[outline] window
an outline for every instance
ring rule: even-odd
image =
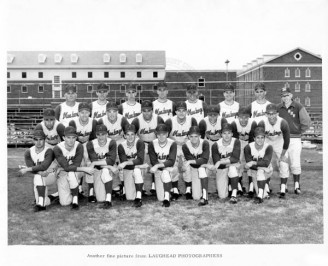
[[[201,77],[198,79],[198,87],[205,87],[205,78]]]
[[[158,86],[157,85],[153,85],[153,91],[156,92],[158,88]]]
[[[295,85],[295,92],[300,92],[300,84],[297,82]]]
[[[76,54],[71,54],[71,63],[77,63],[78,59],[78,55]]]
[[[141,72],[137,72],[137,78],[141,78],[142,77],[142,73]]]
[[[87,91],[88,93],[92,93],[93,89],[93,86],[91,85],[87,85]]]
[[[109,72],[104,72],[104,78],[109,78]]]
[[[61,98],[61,92],[59,91],[55,90],[53,91],[54,93],[54,98]]]
[[[7,78],[10,78],[10,72],[7,72]]]
[[[305,99],[305,106],[311,106],[310,98],[308,97],[306,98]]]
[[[43,78],[43,72],[38,72],[38,78]]]
[[[153,78],[158,78],[158,72],[156,71],[154,72],[153,73]]]
[[[137,55],[136,53],[136,63],[142,63],[142,56],[139,52]]]
[[[61,54],[56,54],[55,53],[54,58],[55,63],[60,63],[62,59],[62,58]]]
[[[137,92],[141,93],[142,91],[142,85],[138,85],[136,86]]]
[[[294,56],[295,60],[299,61],[302,57],[302,55],[298,52],[294,54]]]
[[[105,63],[109,63],[110,61],[110,55],[106,53],[103,55],[103,62]]]
[[[295,77],[300,77],[300,70],[298,67],[295,71]]]
[[[88,72],[88,78],[92,78],[93,74],[92,72]]]
[[[7,93],[11,93],[11,86],[7,86]]]
[[[136,99],[137,102],[141,104],[142,104],[143,100],[141,99]]]
[[[22,72],[22,78],[26,78],[27,77],[27,73],[26,72]]]
[[[23,93],[27,93],[28,91],[26,84],[25,86],[24,84],[21,88],[21,92]]]
[[[125,72],[120,72],[120,76],[121,78],[125,78]]]
[[[120,53],[120,61],[121,63],[125,63],[126,61],[126,56],[123,52],[121,55]]]
[[[125,93],[126,91],[126,85],[123,85],[123,83],[120,87],[120,91],[121,93]]]
[[[44,86],[40,85],[38,87],[38,93],[44,93]]]
[[[72,78],[76,78],[77,77],[77,73],[76,72],[72,72]]]
[[[305,92],[311,92],[311,86],[309,82],[305,85]]]
[[[204,102],[205,102],[205,96],[202,94],[200,94],[198,98]]]
[[[290,87],[288,82],[286,82],[285,85],[286,89],[288,87],[289,88]]]
[[[287,67],[285,70],[285,77],[290,77],[290,71]]]
[[[296,100],[294,101],[300,103],[300,99],[301,98],[297,97],[293,100]]]
[[[307,67],[305,74],[306,77],[311,77],[311,70],[308,68]]]
[[[39,54],[38,57],[38,63],[41,63],[39,64],[44,63],[45,63],[46,57],[46,55],[44,54]]]

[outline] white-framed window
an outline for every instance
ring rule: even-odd
[[[295,85],[295,92],[300,92],[300,84],[297,82]]]
[[[55,100],[56,99],[61,98],[61,91],[55,90],[53,91],[54,95]]]
[[[120,92],[122,93],[126,93],[126,85],[122,84],[120,87]]]
[[[159,72],[155,71],[153,73],[153,78],[158,78],[158,73]]]
[[[136,63],[142,63],[142,54],[138,53],[137,55],[136,53]]]
[[[309,82],[307,82],[307,84],[305,86],[305,92],[311,92],[311,86]]]
[[[121,78],[125,78],[125,72],[120,72],[120,76]]]
[[[90,83],[88,86],[87,84],[87,93],[92,93],[93,91],[93,87]]]
[[[142,84],[141,86],[140,84],[136,86],[137,92],[141,93],[142,91]]]
[[[300,99],[301,98],[297,97],[293,100],[296,100],[294,101],[300,103]]]
[[[307,77],[311,77],[311,71],[308,67],[305,72],[305,76]]]
[[[21,88],[21,93],[28,93],[28,89],[26,85],[22,85]]]
[[[105,63],[109,63],[110,61],[110,55],[107,53],[106,52],[103,56],[103,62]]]
[[[38,63],[40,64],[45,63],[45,61],[47,57],[45,54],[39,54],[38,57]]]
[[[158,86],[157,85],[153,85],[153,91],[156,92],[157,92]]]
[[[7,93],[11,93],[11,86],[9,84],[7,87]]]
[[[39,85],[38,88],[38,93],[44,93],[44,86],[43,85]]]
[[[300,77],[300,70],[298,67],[295,71],[295,77]]]
[[[43,78],[43,72],[38,72],[38,78]]]
[[[306,97],[305,100],[305,106],[311,106],[311,101],[309,97]]]
[[[62,58],[61,54],[56,54],[55,53],[54,58],[55,63],[61,63],[62,59]]]
[[[295,53],[294,56],[295,60],[297,60],[297,61],[301,60],[302,56],[299,52]]]
[[[104,73],[104,78],[109,78],[109,73],[110,72],[106,71]]]
[[[7,54],[7,63],[10,64],[12,63],[15,57],[15,56],[11,54]]]
[[[121,55],[120,53],[120,63],[125,63],[126,61],[126,54],[122,53]]]
[[[72,78],[77,78],[77,72],[72,72]]]
[[[286,82],[285,85],[286,89],[288,87],[289,88],[290,87],[288,82]]]
[[[22,72],[22,78],[27,78],[27,73],[26,72]]]
[[[71,59],[71,63],[77,63],[78,62],[78,58],[79,58],[77,54],[71,54],[70,59]]]
[[[137,71],[137,78],[142,78],[142,72],[141,71]]]
[[[205,78],[201,77],[199,78],[198,79],[198,87],[205,87]]]
[[[290,71],[287,67],[285,70],[285,77],[290,77]]]
[[[88,72],[88,78],[92,78],[93,76],[93,72]]]

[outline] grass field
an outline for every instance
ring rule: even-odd
[[[170,208],[163,208],[155,197],[144,198],[142,208],[138,209],[131,208],[132,202],[122,202],[113,198],[113,208],[108,210],[99,209],[101,205],[82,201],[79,211],[71,211],[70,207],[63,207],[57,204],[49,207],[46,212],[34,213],[32,209],[34,201],[32,183],[32,175],[17,177],[17,165],[22,163],[22,154],[24,149],[8,149],[8,245],[76,245],[161,244],[259,244],[323,244],[323,188],[322,155],[314,150],[303,150],[302,159],[303,171],[301,181],[302,194],[298,196],[293,193],[293,185],[292,178],[289,179],[288,186],[290,190],[285,200],[279,199],[277,193],[279,189],[279,181],[276,177],[272,181],[273,196],[260,205],[256,205],[245,197],[240,197],[238,204],[232,206],[229,202],[217,199],[215,192],[214,178],[210,178],[209,188],[210,194],[209,205],[202,207],[197,206],[197,201],[186,201],[183,195],[177,202],[173,202]],[[145,186],[149,186],[149,179]]]

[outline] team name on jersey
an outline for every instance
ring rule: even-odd
[[[227,118],[231,117],[235,117],[238,113],[239,112],[234,112],[226,113],[228,112],[223,112],[222,115],[222,117]]]
[[[187,136],[188,135],[188,131],[181,130],[183,131],[182,132],[178,132],[178,130],[174,130],[174,132],[173,130],[171,136],[180,137]]]
[[[157,138],[153,142],[155,153],[157,157],[158,161],[163,163],[165,161],[169,158],[170,150],[170,148],[174,140],[170,139],[167,139],[167,143],[163,146],[160,146]]]
[[[187,115],[192,115],[197,114],[200,113],[198,114],[203,114],[203,108],[199,108],[198,110],[197,108],[193,110],[189,109],[187,111]]]
[[[99,161],[100,160],[104,160],[109,157],[109,155],[108,148],[111,142],[111,139],[109,138],[107,138],[107,141],[105,145],[104,146],[100,146],[98,140],[96,139],[92,140],[93,147]]]
[[[255,146],[255,142],[253,142],[249,144],[251,150],[252,160],[255,161],[259,161],[263,160],[263,159],[265,155],[266,150],[269,145],[266,143],[264,143],[264,145],[261,150],[257,150]]]
[[[273,132],[269,131],[266,130],[265,132],[266,136],[270,137],[271,136],[280,136],[282,133],[282,131],[278,131],[274,130]]]
[[[236,139],[234,138],[232,138],[230,144],[226,146],[224,145],[223,144],[223,140],[221,139],[217,141],[218,149],[219,153],[222,159],[223,158],[230,158],[232,154],[234,145]]]
[[[102,112],[95,111],[93,114],[93,118],[97,119],[102,117],[106,115],[106,111],[102,111]]]
[[[79,142],[75,141],[74,148],[73,146],[72,150],[68,151],[65,147],[65,141],[64,141],[60,143],[59,142],[58,146],[61,150],[63,155],[66,159],[69,165],[73,164],[73,160],[76,154],[76,150],[79,144]]]
[[[189,150],[189,151],[193,157],[193,159],[197,160],[198,159],[200,158],[203,152],[203,144],[204,140],[202,139],[200,139],[200,142],[198,146],[196,147],[195,147],[192,145],[190,140],[187,141],[186,144]]]
[[[140,115],[142,113],[137,113],[135,112],[131,113],[127,112],[129,113],[125,113],[125,117],[128,119],[131,119],[136,117]]]
[[[122,133],[122,129],[115,129],[112,131],[109,130],[107,131],[109,136],[120,135]]]
[[[256,110],[255,112],[254,110],[252,117],[258,117],[263,116],[267,113],[264,111],[260,111],[260,112]]]
[[[153,129],[147,128],[149,129],[143,128],[141,130],[140,128],[139,134],[142,135],[154,133],[156,130],[157,129]]]
[[[123,148],[127,158],[129,161],[137,158],[137,143],[139,139],[137,137],[132,145],[128,145],[128,142],[126,140],[121,143],[121,144]]]
[[[35,165],[39,165],[43,162],[45,158],[45,154],[48,149],[46,146],[43,151],[39,153],[36,153],[35,146],[34,146],[30,148],[30,154],[32,159],[35,164]]]
[[[63,115],[62,119],[68,119],[73,118],[78,116],[78,113],[71,112],[73,113],[64,112]]]
[[[155,109],[155,113],[156,115],[160,115],[167,114],[168,115],[173,112],[172,111],[171,109],[165,109],[165,108],[161,110],[159,109]]]

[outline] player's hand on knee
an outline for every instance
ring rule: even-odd
[[[49,174],[49,172],[45,171],[41,171],[37,173],[41,175],[41,177],[47,177]]]
[[[155,173],[158,169],[158,167],[156,165],[152,167],[151,166],[150,171],[151,173]]]

